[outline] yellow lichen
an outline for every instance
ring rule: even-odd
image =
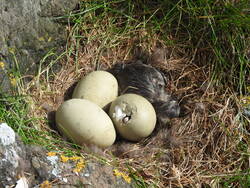
[[[75,169],[74,167],[73,172],[80,172],[85,166],[85,162],[83,158],[80,158],[77,163]]]
[[[52,188],[52,184],[47,180],[45,181],[41,184],[40,183],[40,188]]]
[[[131,183],[131,179],[128,175],[124,173],[119,171],[120,170],[114,169],[113,171],[114,175],[118,177],[122,177],[127,183]]]
[[[0,62],[0,69],[4,69],[5,67],[5,66],[4,62]]]
[[[83,157],[75,156],[71,157],[63,156],[65,155],[60,155],[61,159],[62,162],[65,163],[69,161],[69,160],[72,161],[76,162],[76,165],[74,169],[73,168],[73,172],[80,172],[85,166],[85,162]]]
[[[78,156],[74,156],[69,158],[71,159],[69,160],[78,161],[76,160],[81,160],[83,158]]]
[[[61,161],[64,163],[66,163],[69,159],[70,161],[70,158],[63,155],[59,156],[61,157]]]
[[[48,151],[47,156],[56,156],[56,152],[49,152]]]

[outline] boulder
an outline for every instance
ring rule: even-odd
[[[56,19],[54,18],[62,15],[66,15],[67,13],[75,8],[79,0],[22,0],[16,1],[0,0],[0,77],[0,93],[10,90],[10,86],[9,71],[18,65],[21,73],[25,74],[34,72],[36,65],[45,54],[52,48],[56,50],[65,44],[66,40],[66,33],[65,26]]]
[[[26,167],[29,166],[29,162],[26,161],[26,152],[24,144],[23,144],[19,138],[15,133],[12,128],[11,128],[5,123],[1,123],[0,126],[0,187],[6,187],[11,185],[15,185],[17,180],[20,175],[21,177]]]

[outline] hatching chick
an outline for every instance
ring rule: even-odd
[[[180,107],[177,101],[173,99],[171,95],[166,92],[165,88],[167,80],[163,74],[155,68],[149,65],[144,64],[140,62],[133,62],[129,64],[116,64],[110,72],[117,78],[119,87],[120,93],[134,93],[140,95],[144,97],[151,102],[155,109],[158,118],[161,122],[165,123],[170,119],[168,118],[178,117],[180,113]]]

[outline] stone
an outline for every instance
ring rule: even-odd
[[[36,65],[45,54],[49,52],[52,48],[58,50],[66,43],[66,30],[64,25],[58,21],[55,17],[65,15],[75,8],[79,0],[22,0],[16,1],[0,0],[0,63],[4,64],[4,69],[0,65],[0,93],[3,92],[9,91],[11,83],[9,77],[9,72],[15,68],[17,63],[21,73],[25,74],[34,72],[37,66]]]
[[[18,179],[18,176],[21,176],[25,167],[25,164],[24,166],[26,156],[25,147],[13,130],[5,123],[1,123],[0,126],[0,187],[4,187],[14,185]]]
[[[79,156],[67,157],[55,152],[48,153],[48,151],[40,146],[28,145],[24,145],[17,134],[5,123],[0,123],[0,187],[13,187],[16,185],[23,185],[24,188],[29,187],[42,187],[40,184],[49,185],[55,188],[64,187],[74,188],[75,187],[86,187],[129,188],[133,187],[133,183],[129,183],[125,181],[124,177],[120,176],[114,176],[113,167],[105,164],[102,164],[96,161],[85,161],[85,159]]]

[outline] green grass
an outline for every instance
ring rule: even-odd
[[[30,113],[32,104],[31,99],[33,96],[27,94],[25,91],[26,90],[25,85],[24,78],[20,72],[19,62],[14,53],[13,54],[13,58],[15,62],[15,66],[11,69],[3,69],[9,77],[11,82],[12,92],[8,93],[0,93],[0,122],[5,122],[21,137],[22,141],[26,144],[31,144],[44,146],[47,150],[57,150],[59,146],[61,152],[71,155],[79,151],[72,149],[79,147],[74,144],[69,143],[62,139],[59,135],[54,133],[48,129],[46,130],[42,129],[39,124],[42,120],[47,122],[48,125],[48,120],[41,117],[30,117]],[[44,57],[41,61],[37,74],[38,77],[44,74],[47,82],[49,81],[49,77],[52,76],[51,66],[62,56],[60,56],[54,60],[54,59],[41,71],[43,62],[44,63],[45,59],[55,54],[52,51],[47,54]],[[63,144],[64,148],[60,148]]]
[[[44,131],[40,131],[37,127],[37,130],[34,125],[39,120],[36,118],[32,118],[28,117],[28,109],[29,109],[28,105],[25,100],[26,96],[22,96],[18,95],[14,96],[10,96],[1,95],[0,100],[0,120],[1,122],[5,122],[14,129],[17,134],[18,132],[18,134],[26,144],[34,144],[45,145],[50,146],[49,142],[51,141],[46,139],[46,137],[50,135],[48,133]]]
[[[220,181],[221,182],[220,185],[224,188],[230,188],[228,187],[235,188],[245,188],[250,187],[250,170],[248,170],[244,172],[240,172],[235,175],[222,178]]]
[[[50,131],[41,129],[37,124],[41,122],[41,118],[33,117],[29,117],[29,104],[26,102],[29,101],[28,96],[14,95],[12,96],[0,95],[0,122],[5,122],[21,137],[22,141],[26,144],[39,145],[45,147],[49,151],[57,151],[61,152],[65,155],[72,156],[80,153],[79,146],[72,143],[68,142],[63,139],[57,134]]]
[[[93,40],[97,40],[102,43],[99,53],[103,53],[106,49],[123,44],[124,40],[128,40],[134,37],[138,37],[139,42],[146,39],[150,41],[153,34],[157,34],[164,44],[169,46],[182,48],[190,54],[190,60],[200,65],[209,65],[212,69],[212,75],[211,79],[215,80],[218,85],[229,85],[235,88],[239,92],[244,94],[246,91],[246,77],[249,73],[250,67],[247,55],[250,43],[249,39],[250,27],[250,6],[248,0],[242,0],[237,3],[232,1],[216,1],[206,0],[192,1],[188,0],[170,1],[146,1],[140,0],[134,1],[128,0],[118,0],[114,1],[93,1],[81,2],[80,6],[80,10],[70,15],[69,16],[74,28],[71,37],[77,41],[76,46],[77,50],[80,43],[86,44]],[[85,36],[93,29],[98,30],[99,28],[102,32],[87,38]],[[139,35],[143,28],[149,33],[143,37]],[[198,58],[200,56],[206,56],[203,61]],[[77,62],[77,52],[75,56]]]
[[[40,136],[36,136],[41,134],[42,133],[31,126],[31,125],[36,122],[36,119],[32,118],[28,118],[28,106],[24,99],[26,97],[24,96],[19,96],[21,95],[13,96],[6,96],[2,95],[0,99],[0,121],[5,122],[15,130],[25,143],[32,143],[36,142],[38,144],[44,144],[42,135]]]

